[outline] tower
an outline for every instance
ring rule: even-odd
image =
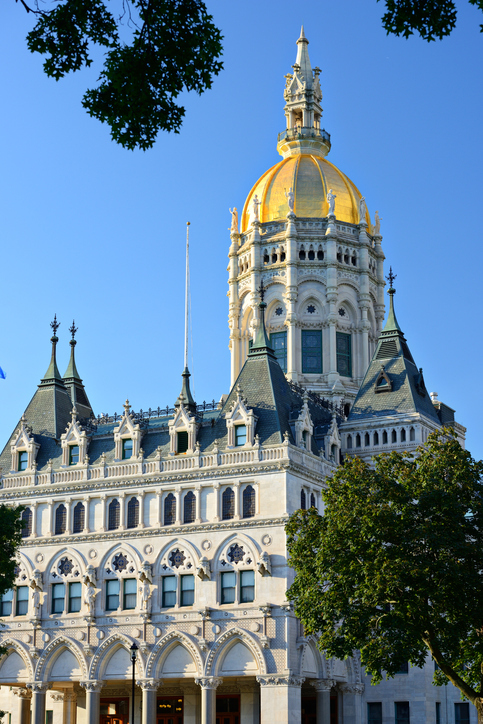
[[[229,313],[232,385],[243,365],[258,324],[258,289],[262,280],[267,290],[267,328],[280,365],[290,380],[319,394],[350,403],[355,398],[375,348],[384,316],[383,254],[379,229],[372,227],[363,197],[352,181],[326,158],[331,148],[330,136],[320,125],[322,114],[319,68],[312,69],[308,51],[308,42],[302,29],[292,73],[285,76],[285,106],[286,128],[278,137],[277,149],[283,159],[260,177],[249,193],[242,212],[240,230],[236,213],[232,222],[229,273]]]

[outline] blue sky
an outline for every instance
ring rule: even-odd
[[[483,112],[481,12],[464,1],[458,2],[458,27],[451,37],[436,43],[387,37],[379,21],[385,7],[374,0],[299,3],[209,0],[208,6],[225,37],[224,70],[204,96],[185,96],[186,118],[180,135],[161,134],[153,150],[130,152],[111,142],[108,127],[88,117],[80,105],[84,90],[95,84],[100,65],[56,83],[42,73],[42,58],[29,54],[24,39],[34,20],[13,0],[4,0],[0,12],[1,135],[0,238],[3,264],[0,363],[8,378],[0,381],[0,447],[7,440],[48,366],[50,355],[50,322],[55,312],[60,321],[58,358],[61,374],[69,361],[68,329],[74,317],[78,326],[77,364],[95,412],[119,412],[127,396],[136,410],[173,403],[179,393],[183,360],[183,273],[186,220],[191,222],[191,256],[193,351],[190,358],[197,401],[217,399],[229,390],[227,279],[230,207],[242,207],[251,186],[264,171],[278,161],[275,139],[284,126],[283,101],[284,75],[295,61],[297,37],[304,22],[312,64],[322,67],[323,125],[331,134],[333,148],[328,158],[350,177],[366,197],[371,218],[379,209],[386,262],[397,274],[396,312],[418,366],[423,366],[427,386],[456,411],[458,421],[468,427],[468,447],[475,457],[483,457],[480,427],[483,380],[482,375],[480,237],[483,155],[481,134]]]

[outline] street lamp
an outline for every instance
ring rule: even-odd
[[[132,696],[131,719],[131,724],[134,724],[134,714],[135,706],[134,702],[135,692],[135,668],[137,656],[138,647],[135,642],[134,642],[130,648],[131,652],[132,670]]]

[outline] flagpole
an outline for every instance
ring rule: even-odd
[[[186,258],[185,301],[185,334],[184,357],[184,369],[188,369],[188,351],[189,319],[188,321],[189,313],[189,232],[190,222],[187,222],[186,243]]]

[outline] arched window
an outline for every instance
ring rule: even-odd
[[[382,442],[383,444],[387,444],[388,442],[388,435],[387,431],[383,431],[382,438]]]
[[[401,434],[400,439],[401,437],[401,442],[405,442],[406,440],[406,429],[404,428],[401,429]]]
[[[366,432],[365,434],[365,438],[364,443],[366,447],[369,446],[370,446],[370,437],[369,433]]]
[[[183,521],[185,524],[194,522],[196,515],[196,499],[195,494],[190,490],[184,497],[183,503],[184,507],[183,516]]]
[[[21,517],[23,525],[22,528],[22,537],[24,538],[29,537],[32,533],[32,512],[30,508],[26,508],[22,513]]]
[[[415,441],[415,430],[412,426],[410,429],[410,441]]]
[[[310,249],[308,253],[308,259],[310,260],[314,260],[315,258],[315,253],[313,249]]]
[[[120,522],[120,505],[117,499],[113,499],[108,507],[108,530],[114,530],[119,528]]]
[[[230,488],[226,488],[222,495],[222,519],[225,520],[231,519],[234,517],[235,505],[235,496],[233,490]]]
[[[139,503],[138,498],[134,496],[128,501],[127,512],[127,528],[136,528],[139,524]]]
[[[315,508],[316,506],[316,499],[314,493],[311,493],[310,498],[310,507]]]
[[[85,524],[85,508],[83,503],[79,502],[74,506],[73,517],[73,533],[80,533],[84,530]]]
[[[374,433],[373,442],[374,446],[379,445],[379,435],[377,431],[375,432]]]
[[[357,434],[356,437],[356,446],[357,448],[361,447],[361,438],[360,434]]]
[[[306,258],[306,254],[305,250],[301,249],[299,253],[299,259],[301,260],[305,260]]]
[[[272,253],[272,257],[271,258],[273,264],[277,263],[277,255],[276,253]]]
[[[396,443],[397,441],[397,433],[393,428],[391,438],[392,439],[392,443]]]
[[[317,259],[319,260],[323,260],[324,258],[324,254],[323,250],[319,249],[317,253]]]
[[[66,510],[65,505],[61,504],[57,507],[55,514],[55,535],[59,535],[65,533],[66,529]]]
[[[175,497],[173,493],[169,493],[165,499],[164,510],[164,525],[173,525],[176,520],[176,501]]]
[[[350,449],[352,448],[352,437],[353,436],[349,435],[347,437],[347,448]]]
[[[301,491],[301,506],[300,506],[302,510],[306,510],[306,496],[305,491],[303,488]]]
[[[255,516],[255,491],[251,485],[248,485],[243,492],[243,518],[249,518]]]

